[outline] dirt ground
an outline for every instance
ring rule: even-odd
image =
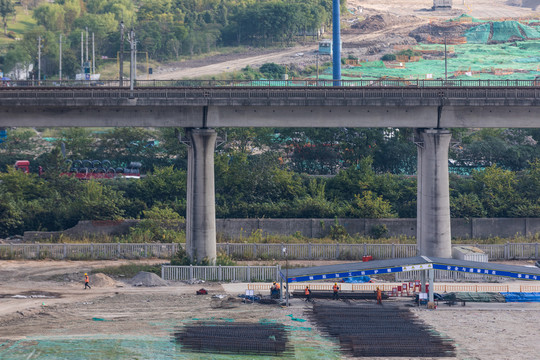
[[[418,27],[436,23],[465,14],[481,19],[540,18],[540,13],[537,0],[453,0],[453,9],[444,11],[431,11],[433,0],[347,0],[348,13],[342,14],[342,35],[343,47],[342,58],[351,55],[363,60],[374,60],[393,50],[394,45],[416,44],[416,40],[411,34]],[[311,39],[306,44],[284,49],[267,49],[251,48],[242,53],[212,56],[197,60],[189,60],[162,65],[148,78],[159,80],[207,77],[225,72],[237,71],[248,66],[257,67],[270,62],[291,66],[302,67],[317,64],[317,39]],[[330,56],[319,56],[320,63],[331,61]],[[384,21],[375,21],[374,16],[383,16]],[[331,38],[331,33],[327,33],[324,37]]]
[[[123,264],[124,261],[57,262],[49,261],[1,261],[0,266],[0,359],[111,359],[248,359],[253,357],[214,355],[210,356],[184,352],[171,341],[172,334],[180,325],[202,319],[220,321],[277,321],[291,326],[291,340],[295,349],[294,359],[344,359],[348,357],[338,351],[335,341],[323,336],[305,315],[310,306],[299,299],[292,299],[288,309],[275,305],[241,304],[236,296],[245,291],[246,284],[202,284],[190,285],[175,283],[162,287],[134,287],[119,279],[100,287],[94,284],[92,290],[83,290],[82,274],[94,268]],[[538,359],[540,326],[538,321],[540,303],[480,304],[470,303],[465,306],[448,307],[442,304],[434,311],[411,308],[420,318],[455,341],[457,352],[455,359],[531,359]],[[211,297],[216,294],[229,294],[233,300],[227,302]],[[194,293],[203,286],[211,295],[198,296]],[[308,320],[304,322],[294,321],[286,315]],[[146,263],[159,263],[163,260],[150,260]],[[396,301],[411,302],[401,299]]]

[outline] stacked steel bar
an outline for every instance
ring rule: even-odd
[[[376,300],[376,292],[361,292],[339,291],[339,299],[362,300]],[[333,291],[315,290],[311,290],[311,298],[320,299],[333,299]],[[305,290],[296,290],[292,292],[293,297],[304,298],[306,297],[304,291]],[[382,292],[382,299],[388,299],[388,295]]]
[[[455,357],[455,349],[451,340],[443,337],[435,332],[416,317],[407,309],[388,304],[382,306],[374,304],[349,304],[324,302],[314,304],[310,316],[323,332],[339,339],[342,350],[354,356],[365,357]]]
[[[283,324],[231,323],[197,323],[182,327],[173,334],[174,340],[179,343],[187,350],[196,352],[237,354],[282,356],[292,353],[292,348],[289,344],[288,339],[288,333]]]

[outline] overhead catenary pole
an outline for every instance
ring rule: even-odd
[[[81,31],[81,73],[84,73],[84,32]]]
[[[119,86],[122,87],[123,85],[123,65],[124,45],[124,26],[123,19],[120,24],[120,42],[119,63]]]
[[[41,36],[38,36],[38,85],[40,85],[41,77]]]
[[[85,61],[88,62],[89,60],[89,38],[88,27],[86,27],[86,54]]]
[[[447,75],[447,37],[446,32],[444,38],[445,43],[444,44],[445,62],[445,81],[447,85],[448,76]]]
[[[59,37],[59,80],[62,81],[62,34],[60,34]]]
[[[134,90],[134,84],[135,72],[134,67],[135,63],[135,59],[134,55],[135,51],[135,33],[133,28],[131,28],[129,37],[130,49],[130,90]]]
[[[134,38],[134,41],[134,60],[134,81],[138,80],[137,79],[137,43]]]
[[[95,74],[95,41],[94,34],[92,31],[92,74]]]
[[[341,51],[340,28],[340,0],[333,0],[333,24],[332,22],[333,30],[333,41],[332,45],[333,57],[333,80],[334,78],[333,86],[340,86],[341,74]]]

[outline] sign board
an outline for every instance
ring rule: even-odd
[[[521,273],[517,273],[505,271],[493,270],[478,268],[468,267],[454,266],[438,264],[433,264],[433,268],[438,270],[442,270],[462,272],[481,275],[487,275],[496,276],[507,277],[525,280],[540,280],[540,275],[536,275]]]
[[[433,264],[429,263],[425,264],[421,264],[404,266],[401,268],[403,269],[402,271],[404,272],[420,270],[424,270],[433,269]]]

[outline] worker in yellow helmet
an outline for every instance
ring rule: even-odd
[[[84,281],[85,285],[84,290],[88,289],[87,288],[91,289],[90,285],[89,284],[89,277],[87,273],[85,273],[84,276]]]

